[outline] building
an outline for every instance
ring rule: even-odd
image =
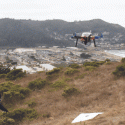
[[[54,66],[49,64],[40,64],[40,67],[42,67],[44,71],[48,71],[53,69],[57,67]]]

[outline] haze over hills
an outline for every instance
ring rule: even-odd
[[[29,47],[46,46],[50,47],[51,46],[74,46],[74,40],[71,40],[70,38],[72,33],[73,34],[75,32],[79,33],[86,32],[91,30],[93,34],[94,33],[98,33],[101,32],[107,35],[105,37],[102,42],[110,42],[110,44],[124,43],[125,38],[124,34],[125,32],[125,28],[119,25],[115,24],[111,24],[99,19],[96,19],[88,21],[68,22],[61,20],[52,20],[40,21],[24,20],[20,20],[10,19],[4,18],[6,19],[0,19],[0,46],[3,47]]]

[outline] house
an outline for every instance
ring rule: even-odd
[[[57,67],[54,66],[49,64],[40,64],[40,67],[42,67],[44,71],[48,71],[53,69]]]

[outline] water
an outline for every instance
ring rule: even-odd
[[[106,50],[104,51],[114,55],[122,57],[125,57],[125,50]]]

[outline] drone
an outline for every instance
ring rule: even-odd
[[[73,33],[73,36],[71,36],[72,39],[76,39],[76,43],[75,47],[77,47],[78,41],[79,38],[83,44],[84,41],[85,46],[89,41],[90,43],[92,39],[94,43],[94,45],[96,48],[95,39],[103,38],[102,32],[101,35],[95,36],[93,36],[91,32],[83,32],[81,36],[77,36],[76,33]]]

